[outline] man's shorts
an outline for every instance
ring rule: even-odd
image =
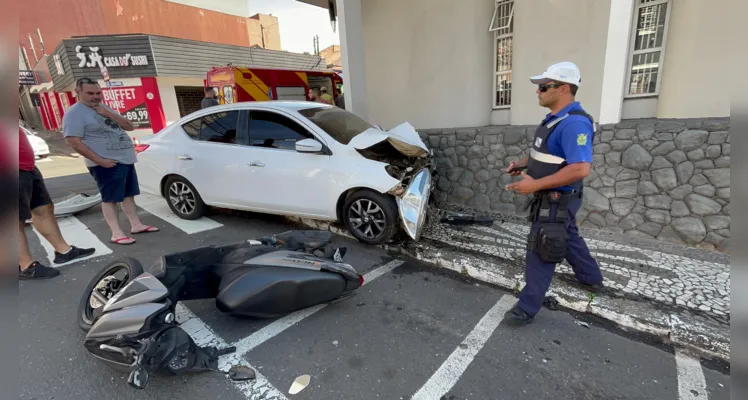
[[[19,219],[24,222],[32,217],[31,211],[38,207],[52,204],[52,200],[46,188],[42,174],[35,166],[33,171],[19,170]]]
[[[102,198],[102,202],[109,203],[117,203],[122,202],[125,198],[136,196],[140,194],[136,172],[133,164],[123,164],[119,163],[111,168],[106,168],[99,166],[89,167],[89,171],[97,183],[98,189]]]

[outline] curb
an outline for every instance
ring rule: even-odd
[[[604,295],[590,299],[588,293],[580,289],[554,279],[547,295],[555,298],[560,306],[574,311],[599,317],[612,323],[625,330],[644,334],[655,338],[664,343],[684,348],[703,357],[730,362],[730,326],[706,319],[688,311],[678,314],[658,308],[656,303],[644,303],[633,300],[610,297]],[[398,245],[383,245],[378,247],[408,256],[440,268],[445,268],[485,283],[491,284],[516,293],[524,286],[524,274],[512,275],[499,264],[439,248],[423,238],[420,242],[409,241]],[[326,230],[338,235],[354,239],[347,231],[334,223],[296,217],[285,217],[290,221],[313,229]]]

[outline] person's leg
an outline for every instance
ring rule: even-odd
[[[19,239],[18,243],[19,273],[19,279],[23,280],[36,279],[45,279],[53,277],[61,274],[58,270],[45,266],[34,260],[29,248],[28,241],[26,235],[26,225],[25,221],[32,218],[31,207],[31,202],[33,191],[33,173],[27,171],[19,170]]]
[[[134,199],[134,197],[140,194],[136,171],[133,165],[125,165],[122,167],[127,167],[128,173],[125,179],[125,197],[121,204],[122,208],[130,223],[131,227],[131,233],[155,232],[159,229],[150,226],[144,225],[137,214],[137,208]]]
[[[582,204],[582,198],[572,200],[569,204],[567,220],[568,244],[566,259],[573,270],[578,282],[584,285],[601,285],[603,281],[603,277],[598,264],[592,256],[590,251],[585,241],[579,234],[575,216]]]
[[[119,164],[111,168],[106,168],[99,166],[89,168],[97,183],[102,199],[102,213],[107,224],[112,232],[111,241],[121,244],[129,244],[135,241],[126,235],[120,227],[117,204],[124,200],[123,170]]]

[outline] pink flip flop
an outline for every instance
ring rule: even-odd
[[[154,232],[158,232],[159,230],[158,228],[151,226],[146,226],[146,228],[142,230],[138,231],[131,231],[131,234],[137,234]]]
[[[128,245],[132,244],[136,242],[134,238],[128,237],[121,237],[123,238],[115,239],[110,239],[111,244],[112,243],[124,245]]]

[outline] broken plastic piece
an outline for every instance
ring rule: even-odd
[[[298,393],[307,387],[310,382],[310,375],[302,375],[295,379],[291,386],[289,390],[289,394],[296,394]]]
[[[235,365],[229,371],[229,377],[233,380],[237,381],[252,380],[256,378],[256,375],[254,370],[247,366]]]
[[[588,324],[585,322],[579,321],[575,321],[576,324],[581,326],[583,327],[590,328],[589,324]]]
[[[542,305],[549,309],[554,311],[559,309],[559,303],[556,299],[551,296],[547,296]]]
[[[493,225],[493,219],[489,217],[485,216],[481,216],[461,214],[454,214],[450,213],[441,218],[441,222],[456,225],[478,224],[479,225],[489,226]]]
[[[236,351],[236,347],[235,346],[231,346],[223,349],[217,350],[216,355],[216,356],[220,356],[219,357],[224,355],[233,353]]]

